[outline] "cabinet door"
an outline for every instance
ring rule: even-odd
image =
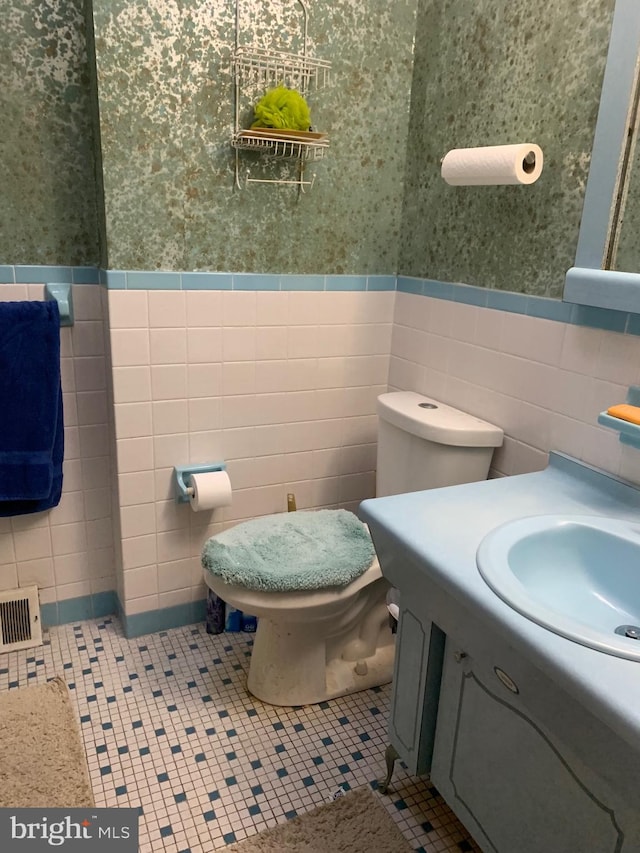
[[[509,689],[504,690],[491,666],[481,668],[468,656],[456,661],[456,649],[448,638],[443,673],[431,778],[443,796],[484,850],[500,853],[616,853],[626,850],[624,835],[610,806],[597,798],[576,774],[554,743],[518,703],[517,686],[506,678],[501,679]]]
[[[400,615],[394,669],[392,698],[389,730],[391,742],[411,773],[418,775],[426,774],[430,770],[437,715],[445,636],[433,622],[420,620],[408,608],[402,607]]]

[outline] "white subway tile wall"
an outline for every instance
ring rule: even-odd
[[[549,449],[560,450],[636,482],[640,481],[640,455],[620,444],[616,434],[597,425],[597,414],[612,403],[623,401],[629,384],[640,384],[640,341],[637,337],[400,292],[108,291],[94,285],[73,285],[76,325],[61,330],[61,364],[65,409],[65,480],[61,505],[49,513],[0,519],[0,590],[37,582],[43,604],[116,589],[128,615],[204,598],[199,555],[206,537],[244,519],[286,509],[286,493],[295,492],[298,508],[354,507],[375,492],[376,398],[389,388],[418,391],[489,420],[505,429],[505,445],[494,454],[493,475],[519,474],[545,467]],[[234,489],[233,506],[211,513],[193,513],[188,505],[174,503],[172,466],[225,459]],[[43,285],[1,285],[0,300],[44,299]]]
[[[286,510],[286,493],[295,492],[298,508],[354,507],[375,490],[375,400],[387,388],[394,292],[294,292],[136,291],[112,290],[108,293],[123,571],[121,598],[127,615],[202,599],[205,595],[199,554],[206,537],[244,519]],[[174,500],[173,465],[225,460],[234,490],[232,507],[198,514]]]
[[[48,512],[0,519],[0,590],[37,583],[44,604],[116,589],[113,540],[110,471],[109,410],[101,288],[94,285],[73,285],[75,326],[61,329],[61,369],[65,418],[65,452],[63,493],[59,506]],[[44,285],[1,285],[0,301],[44,300]]]
[[[493,475],[511,475],[544,469],[549,449],[565,452],[588,463],[638,482],[640,465],[633,451],[621,445],[616,432],[597,426],[597,414],[611,405],[625,400],[628,384],[640,384],[640,341],[639,337],[399,292],[396,296],[389,379],[390,388],[420,392],[494,423],[505,430],[505,443],[493,456]]]

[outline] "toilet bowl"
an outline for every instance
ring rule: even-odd
[[[273,579],[278,574],[281,556],[289,559],[295,573],[297,556],[286,531],[280,542],[281,554],[272,551],[268,562],[259,555],[254,573],[253,561],[231,560],[231,574],[213,568],[207,550],[215,539],[217,549],[229,531],[210,538],[203,548],[204,579],[209,588],[231,606],[258,617],[248,679],[248,690],[259,699],[275,705],[291,706],[315,703],[390,682],[393,675],[394,643],[385,599],[390,586],[383,577],[364,527],[352,514],[337,509],[336,515],[351,516],[352,535],[365,536],[370,556],[352,573],[344,560],[337,574],[331,572],[333,539],[316,541],[317,561],[311,559],[312,589],[304,572],[288,588],[274,588]],[[378,397],[379,422],[376,491],[378,497],[487,479],[493,448],[502,444],[502,430],[484,421],[413,392],[392,392]],[[330,511],[322,510],[266,517],[255,527],[256,518],[233,528],[242,547],[251,542],[254,528],[269,538],[271,525],[283,529],[287,516],[317,516]]]
[[[270,704],[286,706],[311,704],[387,683],[391,680],[394,656],[394,638],[391,632],[385,600],[390,584],[382,577],[379,562],[375,559],[366,571],[344,587],[284,592],[269,592],[226,583],[218,576],[205,570],[205,580],[210,589],[232,606],[258,617],[247,686],[252,695]]]

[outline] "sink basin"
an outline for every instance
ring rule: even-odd
[[[640,660],[640,524],[602,517],[548,515],[523,518],[501,525],[486,536],[477,550],[477,566],[484,580],[498,596],[519,613],[553,632],[581,644],[619,657]]]

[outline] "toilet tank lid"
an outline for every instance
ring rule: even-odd
[[[377,399],[377,412],[379,417],[397,427],[421,438],[445,445],[473,447],[497,447],[503,444],[503,430],[487,422],[435,400],[410,391],[382,393]]]

